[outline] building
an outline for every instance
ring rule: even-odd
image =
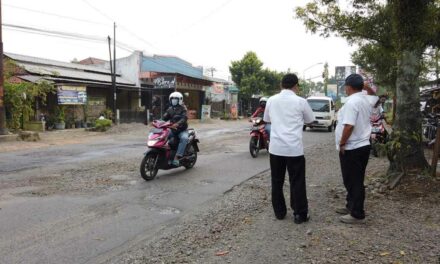
[[[239,109],[238,100],[238,93],[239,91],[236,86],[232,82],[225,80],[217,78],[212,78],[208,77],[208,79],[212,81],[212,85],[204,88],[206,92],[206,104],[211,105],[211,117],[222,117],[229,118],[227,117],[237,118],[238,113]]]
[[[52,115],[56,106],[65,105],[66,111],[66,123],[82,122],[99,117],[99,114],[107,109],[112,109],[114,100],[113,93],[111,72],[106,69],[94,66],[75,63],[70,63],[28,56],[9,53],[5,53],[4,59],[11,61],[15,68],[14,74],[11,78],[13,82],[31,82],[36,83],[42,80],[45,80],[53,84],[57,89],[57,93],[48,95],[47,106],[43,106],[37,107],[34,119],[37,120],[40,114]],[[133,109],[138,106],[140,87],[135,83],[128,80],[117,74],[116,79],[117,93],[116,108],[122,111]],[[121,119],[121,121],[132,121],[134,120]]]
[[[128,57],[116,59],[116,72],[131,82],[142,88],[139,94],[138,101],[138,106],[149,110],[153,113],[153,98],[155,98],[155,102],[158,103],[156,117],[161,116],[168,105],[168,98],[171,93],[175,91],[181,92],[184,96],[184,100],[189,111],[189,118],[200,118],[201,114],[201,107],[205,100],[205,92],[204,87],[211,86],[213,82],[203,75],[203,68],[194,66],[190,63],[182,59],[175,56],[162,56],[158,55],[150,56],[145,56],[142,52],[136,51]],[[110,68],[110,64],[108,63],[98,65],[99,67]]]

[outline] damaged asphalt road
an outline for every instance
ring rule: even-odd
[[[97,263],[108,260],[142,240],[152,239],[158,231],[171,225],[183,216],[194,212],[197,208],[213,199],[221,196],[234,186],[268,169],[269,164],[264,150],[258,159],[252,159],[248,152],[249,124],[242,122],[224,122],[220,127],[208,126],[199,130],[201,152],[196,167],[190,170],[178,169],[170,171],[160,171],[158,177],[150,182],[146,182],[139,176],[139,166],[145,147],[146,132],[112,135],[97,138],[91,143],[68,145],[13,152],[0,153],[0,247],[1,263]],[[334,135],[324,132],[305,133],[305,146],[311,146],[327,140]]]

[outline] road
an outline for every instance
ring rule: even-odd
[[[145,241],[176,221],[182,216],[193,212],[199,206],[222,195],[236,185],[268,169],[268,156],[264,150],[257,159],[251,158],[248,149],[249,124],[242,122],[223,122],[220,127],[210,127],[199,130],[201,152],[196,167],[190,170],[178,169],[171,171],[161,171],[155,180],[146,183],[139,175],[138,168],[145,146],[145,132],[135,134],[98,137],[92,142],[3,153],[0,154],[0,263],[102,263],[141,241]],[[304,140],[306,148],[328,140],[334,134],[314,131],[305,133]]]

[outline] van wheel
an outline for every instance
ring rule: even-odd
[[[328,132],[332,132],[333,130],[333,124],[328,127]]]
[[[306,131],[307,129],[308,128],[304,125],[303,127],[303,131]]]

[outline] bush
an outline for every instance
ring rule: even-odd
[[[95,131],[104,132],[108,130],[112,125],[112,121],[108,119],[97,119],[95,123]]]

